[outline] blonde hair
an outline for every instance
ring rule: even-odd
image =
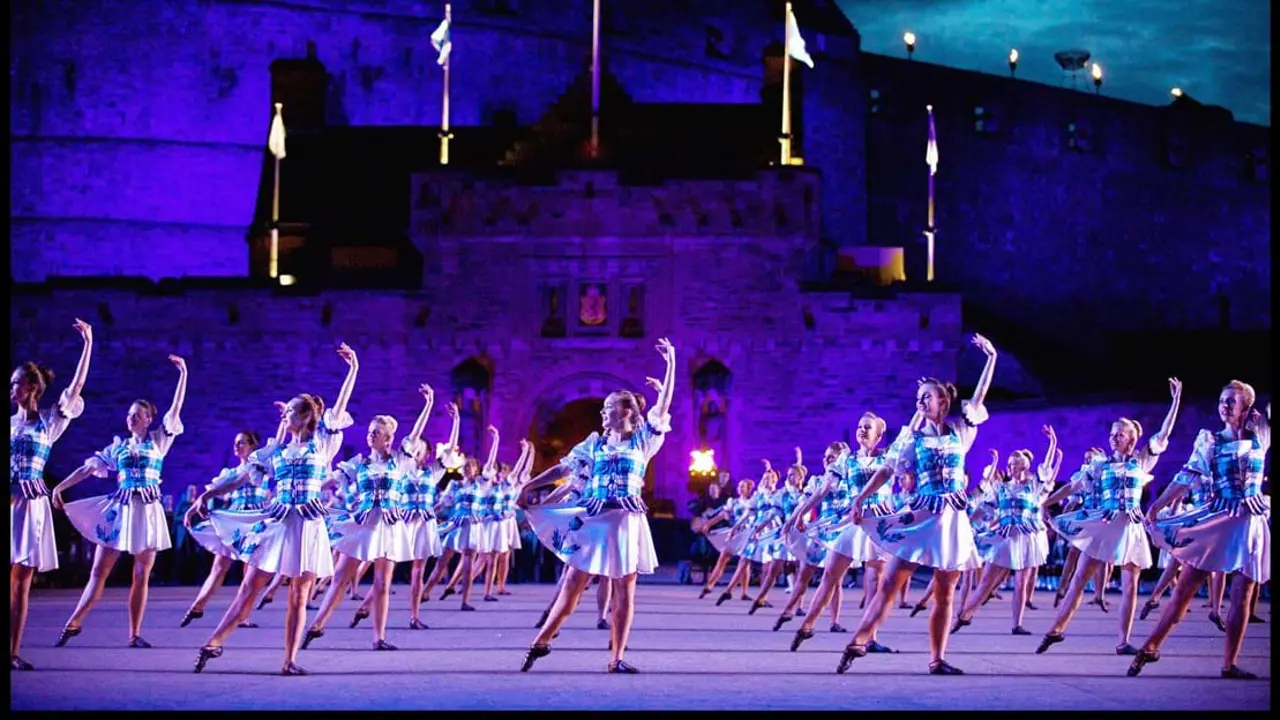
[[[1223,391],[1230,390],[1238,392],[1242,397],[1246,406],[1246,412],[1252,409],[1256,401],[1256,391],[1250,384],[1237,380],[1233,379],[1223,387]]]
[[[882,438],[887,428],[886,421],[882,418],[872,412],[868,411],[861,416],[859,420],[859,425],[862,419],[870,419],[873,425],[877,430],[880,437]]]
[[[398,428],[398,422],[393,416],[387,415],[374,415],[371,422],[379,425],[386,429],[389,434],[394,435]]]
[[[1115,423],[1124,427],[1134,433],[1135,444],[1143,436],[1143,429],[1141,425],[1138,421],[1124,417],[1121,417],[1115,421]]]

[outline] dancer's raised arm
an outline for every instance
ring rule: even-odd
[[[977,408],[982,407],[993,378],[994,370],[997,358],[997,353],[992,343],[980,334],[975,334],[972,340],[973,344],[981,349],[986,356],[986,362],[971,398],[971,404]]]
[[[86,381],[91,359],[93,338],[91,325],[77,318],[74,324],[75,329],[79,332],[84,342],[81,355],[74,375],[67,389],[66,395],[69,404],[74,404],[80,396]]]
[[[500,435],[498,430],[495,426],[491,425],[486,428],[491,437],[489,451],[482,472],[485,477],[492,479],[496,477],[498,448],[500,440]]]
[[[425,428],[433,407],[434,399],[434,393],[433,388],[429,385],[424,383],[418,388],[425,400],[423,409],[404,440],[404,446],[410,448],[416,447]]]
[[[653,410],[660,416],[665,416],[669,414],[673,395],[676,370],[676,357],[674,347],[668,339],[664,337],[658,340],[657,349],[666,361],[666,368],[661,390],[660,389]]]
[[[188,370],[183,358],[176,355],[169,355],[168,359],[178,368],[179,376],[171,405],[165,416],[165,428],[181,426],[180,417],[182,408],[184,404],[188,378]]]
[[[1164,419],[1160,428],[1152,438],[1152,442],[1158,445],[1155,451],[1160,452],[1166,447],[1178,413],[1182,391],[1182,382],[1176,378],[1168,378],[1169,385],[1172,398],[1170,407]]]
[[[334,417],[341,417],[346,411],[358,373],[359,366],[356,352],[345,343],[341,343],[338,349],[338,355],[348,364],[349,369],[333,405],[332,409]]]

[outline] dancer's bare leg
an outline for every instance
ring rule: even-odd
[[[139,637],[149,593],[149,581],[151,570],[155,562],[156,550],[146,550],[135,555],[128,603],[129,613],[130,639]]]
[[[410,590],[408,599],[409,605],[411,626],[421,625],[420,612],[421,599],[423,595],[423,584],[426,560],[420,559],[412,561],[410,576]]]
[[[234,558],[219,555],[215,555],[210,572],[194,601],[189,608],[188,613],[195,612],[203,613],[205,606],[212,596],[223,584],[227,574],[236,561]]]
[[[393,575],[395,563],[385,557],[373,561],[374,573],[373,585],[368,595],[372,600],[372,615],[375,643],[385,641],[387,623],[389,612],[389,598],[391,582]]]
[[[436,559],[436,563],[423,589],[422,597],[426,600],[432,590],[443,578],[447,571],[449,563],[458,553],[450,549],[445,549],[442,555]]]
[[[313,634],[324,630],[330,618],[344,598],[346,587],[356,575],[360,561],[341,553],[338,562],[334,570],[333,578],[325,592],[321,606],[314,619],[310,629]],[[295,594],[295,585],[299,584],[296,578],[290,583],[290,595],[291,601]],[[311,596],[308,594],[303,596],[304,599]]]
[[[1055,600],[1054,604],[1055,608],[1059,605],[1061,601],[1066,595],[1077,567],[1080,551],[1072,545],[1068,545],[1068,547],[1060,577],[1058,588],[1055,592]]]
[[[244,577],[238,589],[237,594],[205,644],[206,648],[220,648],[239,625],[247,619],[253,608],[254,599],[272,579],[273,575],[246,564]]]
[[[703,589],[703,596],[713,590],[721,578],[733,556],[729,551],[722,551],[719,556],[712,570],[707,576]]]
[[[596,595],[598,614],[598,627],[602,623],[607,623],[613,596],[614,583],[608,578],[601,577],[598,586]]]
[[[461,561],[463,587],[461,591],[461,607],[466,608],[470,607],[469,600],[475,582],[477,559],[477,553],[471,550],[467,550],[462,552],[462,563]],[[479,562],[484,562],[482,557]]]
[[[784,568],[785,562],[781,560],[774,560],[768,563],[761,581],[761,588],[759,593],[752,605],[752,611],[765,606],[767,597],[776,583],[778,576]]]
[[[551,641],[576,607],[591,577],[588,573],[579,570],[570,566],[565,569],[562,588],[557,594],[552,606],[551,613],[534,640],[534,646],[549,646]]]
[[[634,616],[635,594],[637,574],[633,573],[621,578],[611,579],[602,579],[602,584],[608,582],[613,585],[613,621],[611,625],[611,665],[622,660],[625,653]]]
[[[84,619],[100,599],[105,587],[105,583],[121,554],[119,551],[96,544],[94,557],[89,579],[73,612],[63,627],[68,630],[80,628]]]
[[[1048,634],[1052,636],[1061,636],[1079,608],[1083,599],[1084,588],[1090,578],[1096,576],[1098,567],[1104,565],[1099,561],[1086,556],[1082,556],[1070,584],[1067,594],[1064,598],[1065,603],[1061,608]]]
[[[16,564],[11,565],[10,619],[11,660],[18,658],[28,613],[30,588],[37,568]]]
[[[289,590],[285,624],[285,663],[282,669],[287,672],[295,663],[306,628],[306,603],[316,579],[314,573],[306,573],[291,583]],[[341,589],[336,580],[330,589],[336,586]]]

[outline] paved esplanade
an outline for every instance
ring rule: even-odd
[[[925,709],[1264,710],[1270,706],[1270,606],[1263,602],[1258,610],[1269,623],[1251,625],[1240,666],[1264,676],[1260,681],[1232,681],[1218,678],[1223,635],[1209,623],[1197,597],[1192,615],[1166,644],[1161,662],[1147,667],[1139,679],[1124,677],[1130,658],[1114,656],[1117,594],[1110,594],[1112,613],[1085,605],[1069,629],[1068,641],[1037,657],[1032,653],[1052,618],[1052,594],[1040,591],[1024,622],[1034,636],[1011,636],[1007,600],[990,602],[970,625],[952,638],[948,660],[968,673],[962,677],[927,676],[927,615],[896,611],[881,632],[881,640],[902,653],[859,658],[844,677],[833,673],[848,635],[828,633],[825,617],[799,653],[787,651],[797,621],[774,633],[771,625],[787,595],[780,588],[769,598],[776,607],[747,617],[748,604],[735,598],[716,609],[713,595],[697,600],[698,586],[647,583],[639,588],[639,608],[627,658],[643,671],[639,676],[606,675],[608,632],[596,629],[594,589],[589,592],[548,655],[527,675],[517,671],[535,632],[533,625],[552,592],[551,585],[511,585],[512,594],[495,603],[474,602],[479,612],[459,613],[457,595],[422,607],[430,631],[407,630],[406,586],[396,585],[388,637],[401,651],[373,652],[368,619],[355,630],[346,628],[357,604],[349,599],[337,610],[325,636],[299,655],[309,677],[280,677],[284,590],[253,618],[262,628],[237,630],[222,657],[211,661],[201,676],[191,672],[197,651],[231,599],[234,588],[224,588],[201,619],[180,630],[177,625],[197,588],[153,588],[143,633],[154,649],[128,649],[126,588],[111,588],[85,623],[85,632],[61,649],[52,646],[79,593],[73,590],[34,590],[23,656],[39,669],[34,672],[11,672],[12,710],[381,709]],[[846,591],[844,626],[856,625],[861,590]],[[1153,627],[1155,616],[1136,623],[1135,644]]]

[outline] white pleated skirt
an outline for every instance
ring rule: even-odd
[[[226,545],[218,535],[212,522],[207,518],[187,530],[190,536],[204,549],[216,556],[238,559],[237,555]]]
[[[744,530],[736,534],[732,534],[732,527],[722,527],[705,533],[708,540],[715,549],[722,553],[726,552],[735,556],[740,555],[750,537],[748,531]]]
[[[975,541],[984,563],[1014,571],[1039,567],[1047,561],[1049,550],[1047,531],[1042,530],[1037,532],[1011,532],[1005,537],[994,531],[985,532],[975,537]]]
[[[1082,511],[1061,514],[1053,519],[1054,529],[1069,543],[1087,557],[1120,567],[1135,567],[1145,569],[1152,566],[1153,560],[1147,534],[1142,525],[1131,521],[1128,515],[1122,512],[1114,513],[1100,510]],[[1111,519],[1105,519],[1108,514],[1112,515]]]
[[[413,560],[424,560],[431,557],[439,557],[443,552],[443,547],[439,525],[436,519],[425,520],[420,516],[415,516],[406,522],[405,527],[409,540]]]
[[[309,574],[319,578],[331,577],[334,571],[333,555],[324,518],[305,519],[297,510],[291,510],[279,521],[265,512],[246,512],[214,511],[209,516],[218,536],[237,558],[262,571],[294,578]]]
[[[168,523],[162,504],[158,502],[146,503],[134,493],[126,503],[119,502],[110,495],[92,497],[64,504],[64,510],[71,524],[87,539],[92,543],[125,553],[136,554],[149,550],[162,551],[172,547]]]
[[[1189,513],[1158,520],[1152,527],[1151,538],[1162,550],[1166,550],[1180,562],[1206,572],[1239,572],[1257,583],[1267,583],[1270,577],[1270,502],[1267,496],[1261,500],[1268,510],[1263,514],[1252,514],[1243,509],[1233,516],[1229,510],[1212,510],[1207,507],[1200,507]]]
[[[1168,568],[1171,560],[1171,556],[1167,550],[1161,549],[1158,554],[1157,561],[1157,567],[1163,570]]]
[[[885,554],[923,566],[945,570],[969,570],[981,568],[982,562],[975,543],[973,531],[967,514],[944,503],[939,513],[926,509],[914,510],[908,507],[891,514],[880,516],[865,513],[859,526],[869,538],[873,546]],[[856,544],[849,549],[858,552]]]
[[[519,527],[516,518],[511,517],[501,519],[501,523],[506,535],[507,550],[517,550],[523,547],[520,537]]]
[[[501,519],[485,520],[484,527],[486,552],[493,552],[495,553],[506,552],[510,550],[509,536],[509,531],[507,527]]]
[[[51,504],[49,496],[41,496],[32,500],[11,496],[11,566],[18,565],[35,568],[37,572],[46,572],[58,569],[59,565]]]
[[[383,520],[381,512],[375,510],[367,513],[362,523],[357,521],[354,515],[347,513],[335,515],[327,526],[330,545],[334,551],[363,562],[385,559],[394,562],[406,562],[414,559],[411,537],[404,522],[399,520],[390,524]]]
[[[611,578],[622,578],[634,573],[652,574],[659,565],[649,525],[645,515],[618,509],[604,510],[594,516],[588,516],[586,509],[576,504],[562,504],[530,508],[525,512],[529,522],[540,541],[568,565],[584,572]]]
[[[784,538],[788,552],[804,564],[822,567],[828,552],[827,547],[815,537],[808,534],[811,526],[807,526],[805,532],[800,531],[793,528]]]
[[[476,552],[487,552],[488,542],[486,524],[482,521],[463,520],[452,522],[443,539],[443,548],[457,552],[471,551]]]

